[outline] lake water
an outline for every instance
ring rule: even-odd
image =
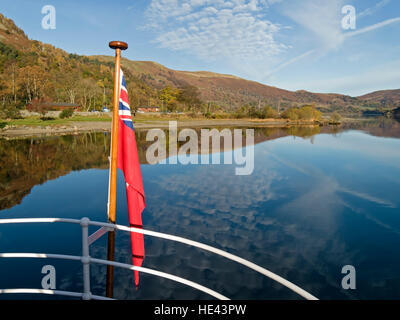
[[[146,131],[136,131],[147,205],[142,215],[145,229],[178,235],[208,244],[245,258],[274,272],[293,282],[321,299],[400,299],[400,123],[388,119],[347,125],[341,128],[256,128],[254,173],[249,176],[235,176],[235,165],[145,165]],[[101,133],[72,136],[7,140],[0,140],[0,218],[41,217],[79,218],[86,216],[93,220],[106,221],[108,174],[109,135]],[[205,285],[233,299],[299,299],[296,294],[276,283],[236,263],[195,248],[165,240],[145,237],[146,256],[143,266],[174,274]],[[52,225],[0,225],[0,252],[36,252],[81,255],[80,226],[56,224]],[[0,288],[41,288],[41,268],[48,263],[57,270],[57,290],[82,291],[82,269],[80,263],[56,260],[0,259]],[[115,269],[115,297],[121,299],[210,299],[206,295],[174,282],[141,273],[139,290],[134,288],[132,271]],[[117,223],[127,225],[128,219],[124,183],[119,172],[118,185]],[[92,293],[104,296],[106,267],[93,265],[91,269]],[[129,235],[121,232],[117,234],[116,261],[131,263]],[[341,288],[342,268],[352,264],[356,270],[356,290],[345,290]],[[106,259],[106,236],[91,246],[91,256]],[[15,298],[49,299],[53,297],[2,295],[0,299]]]

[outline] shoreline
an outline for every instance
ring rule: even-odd
[[[142,121],[144,120],[134,121],[134,125],[135,129],[152,129],[156,128],[165,129],[169,128],[169,121],[177,121],[179,128],[191,128],[214,127],[281,127],[304,126],[308,126],[329,125],[312,121],[290,121],[283,119],[267,119],[263,120],[253,119],[178,119],[166,119]],[[72,121],[67,124],[59,125],[33,126],[23,125],[14,125],[0,130],[0,138],[19,138],[49,136],[56,136],[78,134],[88,132],[111,132],[112,121]]]

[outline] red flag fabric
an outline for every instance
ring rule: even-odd
[[[141,214],[145,207],[145,197],[137,148],[134,128],[129,104],[128,95],[125,79],[122,70],[120,70],[120,88],[119,111],[118,147],[118,168],[122,170],[125,178],[129,215],[130,227],[143,228]],[[131,239],[133,266],[141,266],[145,255],[143,234],[135,233],[131,233]],[[137,287],[139,283],[139,272],[135,271],[135,283]]]

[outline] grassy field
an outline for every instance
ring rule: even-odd
[[[68,127],[89,128],[92,124],[93,128],[98,127],[95,123],[111,123],[112,119],[110,115],[105,114],[103,115],[76,115],[70,118],[62,119],[58,118],[42,120],[39,116],[30,116],[20,119],[0,119],[0,130],[7,126],[10,130],[12,127],[17,128],[24,128],[28,131],[28,128],[53,128]],[[207,120],[204,118],[199,116],[198,118],[189,117],[184,115],[172,115],[140,114],[133,118],[134,123],[146,125],[147,124],[164,123],[170,121],[177,121],[181,122]]]
[[[74,122],[111,122],[112,120],[111,115],[103,115],[92,116],[82,115],[76,115],[70,118],[62,119],[58,118],[43,120],[38,116],[32,116],[26,117],[22,119],[0,119],[0,123],[2,123],[11,126],[43,126],[62,125],[66,125],[70,124]],[[170,121],[177,120],[175,121],[196,120],[205,120],[205,118],[200,116],[198,117],[190,117],[186,115],[169,115],[147,114],[136,114],[136,116],[132,118],[134,122],[143,122],[166,121]]]
[[[108,116],[95,117],[85,116],[76,116],[66,119],[55,118],[54,120],[41,120],[40,117],[30,117],[22,119],[4,120],[0,119],[0,123],[4,123],[9,126],[41,126],[64,125],[68,125],[74,122],[111,122],[111,118]]]
[[[288,124],[298,125],[314,123],[314,121],[299,121],[290,121],[286,119],[253,119],[249,118],[235,119],[234,118],[208,119],[201,115],[175,114],[137,114],[133,119],[134,123],[145,125],[154,125],[168,122],[169,121],[178,121],[181,123],[189,123],[193,125],[194,123],[205,124],[212,124],[216,122],[221,123],[252,123],[255,125],[266,123],[283,125]],[[94,127],[99,127],[93,123],[110,123],[112,121],[111,114],[87,115],[78,114],[70,118],[62,119],[58,118],[43,120],[38,116],[31,116],[21,119],[4,120],[0,119],[0,129],[2,129],[6,126],[19,128],[23,127],[30,128],[61,127],[89,127],[92,122]]]

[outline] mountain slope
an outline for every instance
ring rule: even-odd
[[[235,108],[244,104],[252,103],[256,104],[261,103],[266,103],[275,106],[280,104],[284,107],[289,105],[314,104],[324,106],[336,105],[339,107],[344,107],[348,105],[361,105],[362,102],[355,98],[349,96],[337,94],[324,94],[308,92],[303,90],[294,92],[263,84],[253,81],[246,80],[235,76],[201,71],[179,71],[173,70],[151,61],[133,61],[123,58],[122,63],[123,67],[153,87],[160,88],[167,86],[174,86],[179,87],[185,85],[191,85],[197,87],[200,91],[202,100],[206,102],[210,101],[223,105],[228,108],[231,107]],[[115,58],[106,56],[93,56],[89,58],[111,63]]]
[[[396,89],[398,90],[385,90],[373,92],[362,96],[359,96],[358,99],[368,102],[373,103],[375,103],[381,106],[385,106],[389,107],[391,106],[396,107],[400,107],[400,89]]]

